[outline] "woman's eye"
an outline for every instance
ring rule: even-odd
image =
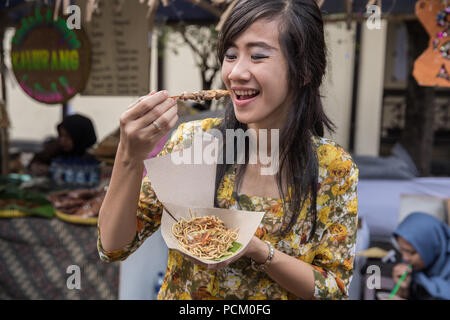
[[[267,56],[259,55],[252,55],[252,59],[255,60],[261,60],[265,58],[267,58]]]
[[[251,56],[252,60],[261,60],[269,57],[262,55],[253,55]],[[226,54],[224,55],[226,60],[233,60],[237,58],[236,55]]]

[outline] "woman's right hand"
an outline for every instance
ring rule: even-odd
[[[120,117],[120,140],[118,153],[128,161],[142,161],[146,159],[149,154],[157,144],[175,125],[178,120],[178,111],[176,99],[168,98],[168,91],[161,91],[157,93],[153,92],[148,95],[141,97],[128,108]],[[159,130],[153,123],[155,120],[160,127]]]

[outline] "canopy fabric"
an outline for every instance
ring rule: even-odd
[[[196,21],[200,22],[217,21],[216,17],[207,11],[186,0],[169,0],[168,2],[170,5],[166,7],[162,5],[160,5],[157,12],[157,16],[162,17],[168,22],[176,22],[182,20],[186,22],[192,22]],[[399,14],[414,14],[415,1],[407,0],[382,0],[382,13]],[[322,11],[326,14],[346,13],[346,0],[325,0],[322,6]],[[0,2],[0,11],[4,11],[18,6],[26,2],[25,0],[5,0]],[[369,0],[353,0],[353,13],[362,13],[366,11],[365,8]],[[28,10],[24,9],[14,13],[14,16],[9,18],[15,21],[20,20],[22,16],[26,14]],[[47,3],[51,5],[54,4],[54,0],[47,0]],[[44,1],[39,1],[40,3],[44,3]]]

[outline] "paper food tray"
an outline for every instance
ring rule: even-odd
[[[171,231],[172,226],[176,221],[164,210],[161,225],[162,236],[169,248],[178,250],[193,258],[206,264],[215,264],[232,258],[246,247],[260,224],[265,212],[257,212],[214,208],[215,181],[216,175],[216,163],[182,163],[176,160],[187,156],[183,159],[195,159],[198,154],[198,148],[205,148],[211,143],[217,143],[217,139],[206,132],[200,133],[194,136],[194,146],[186,149],[162,156],[157,157],[144,161],[150,183],[158,199],[170,212],[177,219],[183,217],[187,220],[191,219],[189,208],[195,213],[197,217],[213,215],[224,221],[226,227],[234,230],[239,227],[237,242],[241,243],[242,247],[231,256],[220,261],[216,261],[199,258],[184,251]],[[201,127],[193,130],[201,132]]]
[[[170,212],[178,220],[182,218],[189,221],[191,218],[189,208],[196,217],[209,216],[213,215],[222,220],[227,228],[234,230],[239,227],[237,243],[238,242],[243,245],[239,250],[231,255],[231,256],[218,261],[211,260],[200,258],[184,250],[179,244],[172,232],[172,226],[177,222],[164,210],[161,223],[161,231],[163,238],[170,249],[176,249],[193,258],[200,261],[205,264],[214,264],[221,263],[230,259],[246,248],[260,224],[265,212],[258,212],[238,210],[231,210],[219,208],[193,208],[185,207],[169,203],[162,203]]]

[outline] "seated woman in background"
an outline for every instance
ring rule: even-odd
[[[450,228],[438,219],[428,214],[422,213],[412,213],[404,219],[394,232],[395,237],[404,262],[396,265],[393,270],[393,280],[397,283],[401,276],[406,270],[410,263],[412,266],[412,273],[407,276],[403,282],[398,293],[401,298],[415,300],[446,299],[450,299]]]
[[[48,175],[50,166],[52,161],[58,158],[66,158],[75,157],[82,158],[87,157],[86,150],[95,144],[97,139],[94,127],[92,122],[88,117],[76,114],[68,116],[57,126],[58,134],[58,138],[44,143],[44,150],[36,154],[30,163],[28,167],[31,175],[39,176]]]

